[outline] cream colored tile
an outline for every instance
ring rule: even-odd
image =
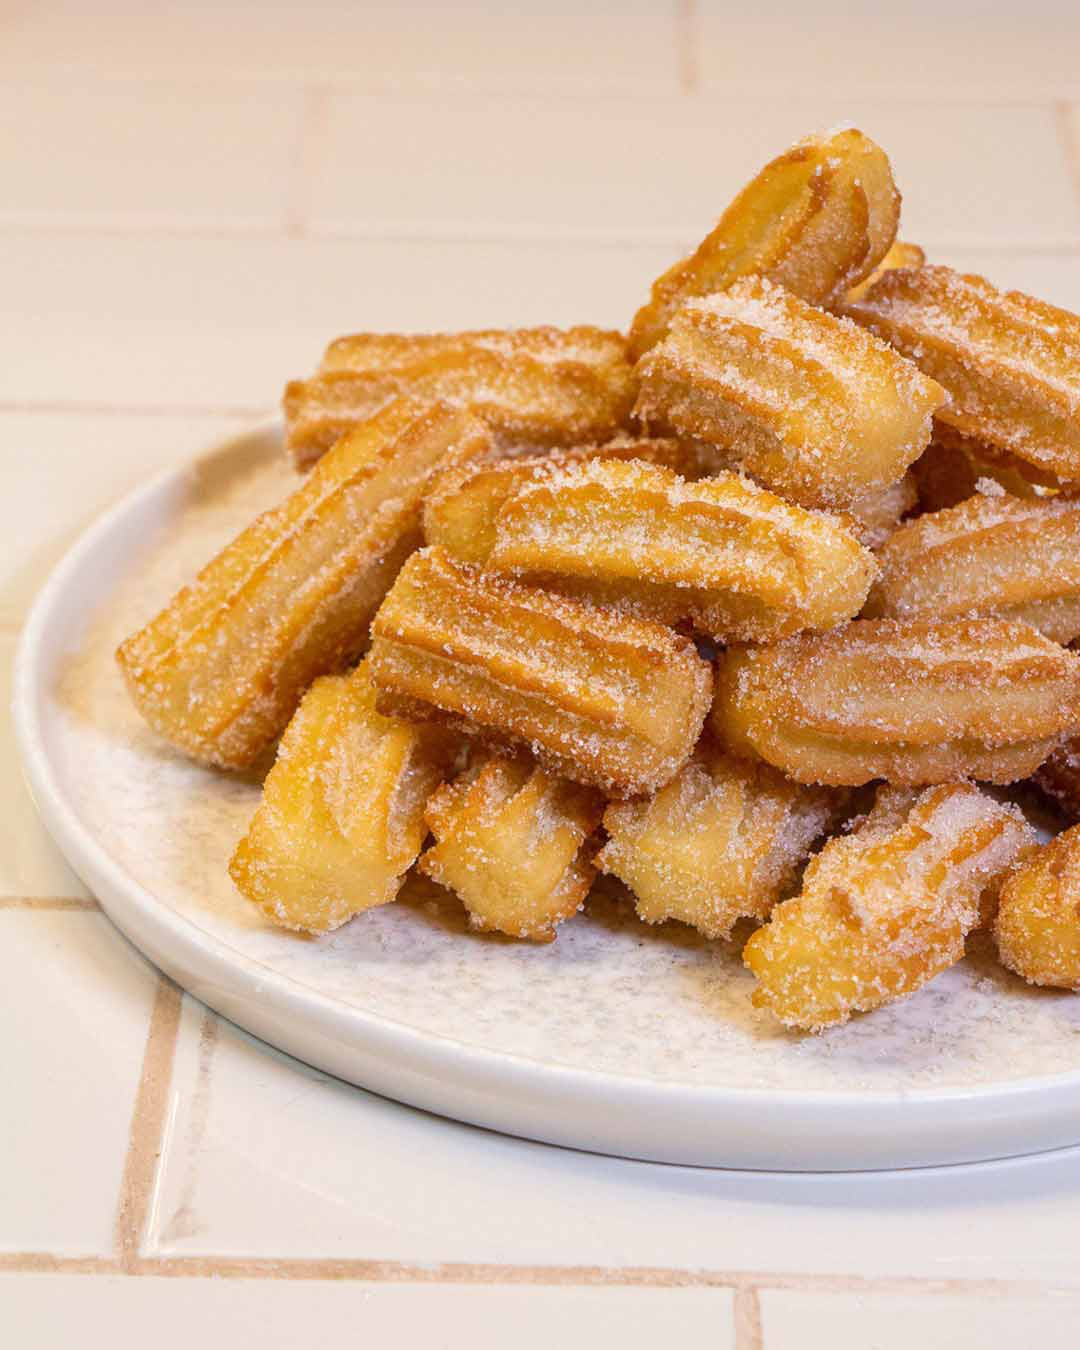
[[[1080,1295],[1061,1293],[1039,1299],[986,1296],[945,1295],[823,1294],[766,1290],[762,1295],[763,1350],[907,1350],[916,1345],[922,1350],[1010,1350],[1014,1347],[1038,1346],[1042,1350],[1071,1350],[1076,1344],[1076,1328],[1080,1310]]]
[[[655,245],[619,248],[600,243],[553,245],[520,243],[172,238],[114,235],[39,235],[19,231],[6,234],[0,252],[0,291],[4,298],[5,322],[0,327],[0,403],[47,401],[252,410],[275,407],[286,379],[312,370],[330,337],[363,328],[393,331],[572,322],[626,323],[673,250]]]
[[[1080,1211],[1080,1154],[990,1167],[869,1177],[799,1177],[684,1169],[604,1158],[503,1137],[426,1116],[349,1087],[268,1050],[225,1023],[215,1023],[217,1040],[202,1038],[202,1011],[188,1003],[177,1069],[178,1106],[164,1158],[147,1251],[176,1256],[212,1254],[270,1257],[326,1256],[426,1262],[465,1261],[552,1265],[638,1266],[727,1271],[1064,1277],[1075,1271],[1073,1240]],[[1024,1233],[1023,1241],[1002,1241],[1002,1231]]]
[[[87,1328],[123,1327],[123,1345],[153,1344],[156,1350],[189,1350],[193,1344],[259,1346],[261,1350],[290,1350],[299,1345],[320,1348],[343,1343],[446,1350],[546,1350],[558,1339],[580,1346],[609,1342],[629,1350],[651,1350],[660,1338],[673,1335],[716,1350],[732,1350],[731,1295],[725,1290],[394,1285],[310,1280],[183,1279],[59,1276],[0,1276],[0,1330],[18,1350],[63,1350],[86,1341]]]
[[[68,866],[46,832],[25,784],[16,750],[11,717],[12,671],[15,643],[13,635],[0,633],[0,792],[0,898],[25,897],[85,898],[90,894]],[[6,912],[0,906],[0,922]],[[3,1226],[0,1222],[0,1242],[3,1238]]]
[[[11,543],[0,557],[0,624],[19,624],[35,594],[59,558],[93,520],[125,494],[169,466],[183,462],[246,424],[237,417],[67,413],[0,413],[0,462],[3,466],[4,492],[0,499],[0,530]]]
[[[38,79],[0,82],[0,136],[4,165],[4,189],[0,221],[104,225],[118,224],[280,228],[286,221],[300,134],[302,91],[272,87],[242,88],[225,83],[94,80],[86,75],[72,80],[50,73]]]
[[[1011,242],[1080,238],[1080,215],[1057,117],[1050,106],[907,104],[868,98],[841,99],[824,83],[815,97],[721,101],[714,97],[607,99],[590,102],[488,97],[339,95],[328,104],[327,131],[316,160],[310,211],[316,229],[462,235],[510,233],[537,238],[595,236],[693,241],[709,228],[744,182],[764,163],[807,132],[854,121],[889,152],[905,199],[904,230],[913,239]],[[597,145],[603,145],[603,172],[598,172]]]
[[[353,4],[346,0],[311,0],[304,5],[238,0],[194,0],[179,6],[148,6],[132,0],[108,0],[90,7],[78,0],[49,0],[23,7],[7,21],[6,57],[19,67],[92,62],[101,69],[137,72],[189,72],[348,81],[376,88],[418,82],[587,91],[614,86],[674,87],[676,76],[674,7],[669,0],[600,0],[583,7],[563,0],[541,6],[526,0],[498,4],[475,0],[450,5],[438,2]]]
[[[150,967],[118,936],[101,914],[94,912],[50,912],[0,908],[0,1025],[5,1029],[3,1105],[0,1115],[0,1251],[45,1251],[71,1255],[109,1255],[132,1111],[157,979]],[[6,1300],[0,1296],[0,1328],[6,1314]],[[14,1346],[21,1342],[0,1335],[0,1342]]]
[[[741,182],[727,171],[740,158],[743,135],[730,110],[717,117],[714,105],[678,97],[645,96],[579,101],[538,97],[460,96],[449,93],[387,95],[339,94],[329,100],[326,132],[315,162],[309,216],[315,229],[462,236],[509,234],[534,238],[660,239],[682,245],[711,225]]]
[[[704,83],[729,91],[787,95],[828,90],[835,93],[957,100],[976,96],[994,100],[1064,97],[1080,91],[1080,74],[1075,57],[1080,37],[1080,14],[1072,0],[1035,0],[1022,6],[1003,0],[943,4],[933,0],[915,0],[902,6],[852,5],[849,0],[820,0],[810,9],[785,0],[764,0],[749,7],[731,5],[728,0],[699,0],[699,62]]]

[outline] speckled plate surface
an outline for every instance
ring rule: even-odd
[[[26,772],[44,819],[66,856],[129,938],[193,994],[267,1041],[353,1082],[441,1114],[555,1143],[665,1161],[753,1168],[836,1170],[939,1164],[1035,1151],[1080,1142],[1080,998],[1026,988],[979,950],[913,998],[812,1039],[788,1034],[749,1005],[750,980],[734,952],[676,925],[648,929],[618,894],[602,894],[546,948],[468,934],[457,902],[434,888],[409,885],[401,902],[362,916],[327,938],[302,938],[273,929],[233,890],[226,862],[257,801],[258,779],[205,772],[174,754],[143,725],[126,698],[112,651],[256,513],[285,494],[295,482],[275,426],[257,429],[158,479],[125,501],[85,536],[62,563],[35,605],[17,655],[15,716]]]

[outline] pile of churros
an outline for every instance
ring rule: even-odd
[[[715,942],[741,941],[757,1004],[791,1028],[816,1031],[910,994],[963,956],[968,933],[990,928],[1003,964],[1032,983],[1080,991],[1080,823],[1044,845],[1005,785],[1032,782],[1074,822],[1080,815],[1080,557],[1080,317],[937,264],[897,237],[900,201],[887,155],[860,131],[847,129],[803,140],[766,166],[737,196],[695,252],[661,275],[626,335],[585,326],[416,336],[365,333],[331,342],[316,374],[285,389],[287,447],[301,476],[292,496],[253,522],[117,654],[132,697],[148,724],[180,751],[221,771],[251,768],[278,742],[255,815],[229,866],[236,885],[276,925],[319,935],[395,898],[412,867],[458,896],[475,930],[546,943],[582,909],[599,872],[619,879],[645,922],[681,921]]]

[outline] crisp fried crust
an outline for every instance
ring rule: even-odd
[[[504,503],[529,481],[542,481],[561,468],[593,459],[642,460],[667,467],[687,478],[696,478],[719,467],[709,453],[711,448],[692,441],[669,438],[641,438],[617,437],[603,444],[552,451],[544,455],[469,462],[449,469],[435,480],[424,503],[423,522],[425,542],[439,545],[459,561],[485,564],[495,541],[495,521]]]
[[[846,514],[855,532],[866,547],[876,550],[889,538],[903,517],[918,505],[918,491],[914,474],[911,470],[893,485],[862,495],[848,507]]]
[[[155,731],[195,758],[220,767],[237,768],[250,764],[282,730],[314,677],[342,667],[366,645],[368,624],[405,558],[419,543],[420,506],[426,483],[436,467],[488,452],[492,443],[482,423],[457,408],[402,399],[342,440],[295,493],[276,509],[258,518],[200,573],[153,621],[122,644],[117,656],[134,701]]]
[[[424,805],[450,766],[456,740],[441,728],[420,726],[384,717],[375,710],[375,695],[366,661],[348,676],[326,676],[313,683],[283,736],[276,761],[265,782],[261,802],[229,865],[236,886],[274,922],[283,927],[321,933],[337,927],[359,912],[395,900],[404,875],[419,853],[426,831]]]
[[[1031,775],[1063,735],[1080,728],[1080,656],[1052,643],[1027,625],[984,618],[944,621],[861,619],[822,635],[801,635],[768,648],[731,648],[719,657],[712,725],[717,735],[737,754],[765,759],[799,781],[854,786],[879,778],[914,786],[971,777],[1004,784]]]
[[[980,276],[962,274],[942,266],[929,266],[918,269],[897,269],[884,274],[861,299],[844,307],[846,313],[906,354],[948,391],[949,403],[937,414],[942,422],[1064,478],[1080,479],[1080,317],[1015,291],[1000,291]]]
[[[871,592],[865,615],[898,618],[943,618],[984,614],[1028,623],[1053,640],[1067,644],[1080,635],[1080,500],[1022,500],[999,491],[989,495],[977,494],[954,508],[923,515],[899,528],[877,554],[883,573]]]
[[[930,440],[932,415],[946,397],[940,387],[883,342],[849,322],[815,308],[764,279],[751,277],[737,282],[726,293],[687,303],[673,318],[668,336],[638,364],[642,384],[635,411],[647,422],[656,417],[685,435],[701,438],[731,452],[745,470],[775,491],[807,506],[844,507],[899,480]]]
[[[669,780],[691,753],[704,720],[711,691],[711,673],[691,643],[662,625],[615,614],[457,564],[440,548],[428,548],[410,558],[373,622],[372,664],[381,710],[415,719],[436,718],[499,744],[529,746],[548,770],[625,795],[653,790]]]
[[[1074,826],[1033,852],[1002,886],[993,932],[1002,963],[1032,984],[1080,991],[1080,826]]]
[[[963,957],[965,935],[979,923],[981,898],[1034,842],[1034,833],[1015,807],[999,804],[968,783],[930,788],[919,794],[895,788],[881,787],[874,808],[854,833],[832,839],[807,867],[800,895],[777,906],[769,923],[749,939],[742,957],[758,981],[752,1001],[790,1027],[817,1031],[910,994]]]
[[[797,785],[767,766],[738,761],[710,744],[702,746],[669,784],[651,798],[609,804],[603,822],[609,838],[595,861],[602,871],[615,875],[634,892],[638,916],[651,924],[673,919],[689,924],[710,939],[726,938],[739,917],[765,918],[790,884],[813,844],[834,817],[838,797],[825,789]]]
[[[686,623],[719,643],[732,640],[768,641],[805,629],[827,629],[859,612],[877,568],[869,551],[836,518],[792,506],[756,484],[729,472],[691,484],[661,465],[598,459],[562,467],[520,484],[498,513],[488,566],[567,593],[594,599],[671,624]]]
[[[861,282],[846,293],[845,302],[851,303],[861,299],[880,277],[887,272],[900,268],[919,268],[927,262],[925,252],[920,246],[896,239],[878,266]]]
[[[486,420],[500,443],[563,446],[608,438],[627,423],[634,396],[634,383],[622,334],[585,326],[565,330],[542,328],[425,335],[364,334],[338,339],[329,346],[319,372],[310,380],[290,382],[283,396],[288,446],[301,469],[316,460],[337,438],[402,394],[443,400],[467,407]]]
[[[593,789],[544,772],[526,756],[493,756],[439,791],[428,805],[427,822],[437,842],[422,855],[419,870],[460,896],[474,928],[541,942],[553,941],[557,925],[580,910],[595,876],[592,838],[603,813],[603,798]]]
[[[936,511],[957,505],[971,497],[982,486],[996,484],[1012,496],[1039,499],[1080,493],[1080,482],[1071,483],[1016,456],[956,431],[939,420],[935,423],[934,434],[930,445],[913,467],[921,506],[925,511]]]
[[[741,191],[693,255],[675,264],[653,284],[650,301],[635,316],[628,341],[633,359],[637,359],[664,337],[673,314],[687,300],[724,290],[740,277],[753,273],[769,277],[814,304],[828,303],[859,282],[884,258],[895,237],[901,203],[886,154],[858,130],[846,129],[829,135],[807,137],[773,160]]]

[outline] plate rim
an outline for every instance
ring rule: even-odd
[[[424,1073],[437,1065],[441,1076],[463,1074],[458,1089],[532,1079],[531,1090],[544,1096],[595,1095],[598,1089],[639,1103],[646,1096],[668,1110],[681,1104],[706,1113],[809,1112],[854,1118],[902,1104],[911,1110],[961,1114],[966,1108],[996,1104],[1035,1113],[1043,1096],[1068,1097],[1080,1117],[1080,1067],[988,1085],[836,1090],[722,1086],[631,1075],[552,1062],[511,1051],[483,1047],[345,1003],[304,982],[264,964],[207,931],[160,900],[113,857],[82,818],[52,761],[45,732],[44,697],[50,683],[48,647],[57,611],[102,543],[112,539],[161,493],[203,462],[236,455],[282,430],[281,418],[272,417],[239,429],[149,478],[119,499],[71,543],[33,599],[18,639],[13,666],[12,711],[17,752],[35,804],[48,832],[78,876],[89,886],[105,914],[158,966],[201,999],[255,1035],[274,1044],[253,1012],[262,1004],[278,1018],[315,1013],[318,1032],[351,1047],[360,1039],[373,1043],[377,1053],[403,1053]],[[197,993],[156,950],[147,952],[146,927],[163,941],[176,945],[199,977]],[[323,1068],[327,1065],[290,1045],[287,1052]],[[441,1108],[441,1113],[485,1125],[486,1121]],[[969,1160],[1004,1154],[975,1151]],[[663,1151],[635,1155],[663,1157]],[[347,1077],[338,1066],[328,1072]],[[239,1008],[252,1009],[250,1021]],[[1074,1141],[1080,1143],[1080,1118]]]

